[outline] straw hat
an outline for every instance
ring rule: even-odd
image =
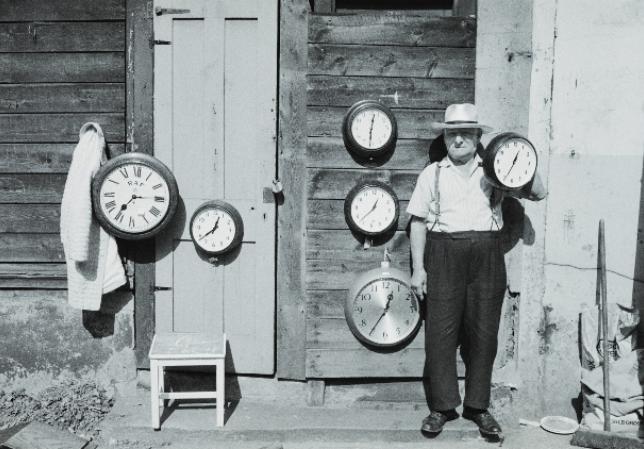
[[[434,130],[455,129],[465,129],[470,128],[477,129],[481,129],[483,133],[491,132],[493,128],[478,122],[478,115],[475,105],[468,103],[463,103],[461,104],[452,104],[447,107],[445,111],[445,117],[444,122],[433,122],[431,126]]]

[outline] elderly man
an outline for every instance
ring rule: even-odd
[[[411,287],[418,295],[427,294],[425,349],[425,383],[431,412],[423,421],[421,430],[432,435],[440,433],[445,422],[458,417],[455,408],[461,404],[457,379],[456,350],[459,344],[466,369],[463,417],[475,421],[484,437],[494,437],[501,433],[501,427],[488,411],[492,371],[497,348],[497,335],[506,284],[506,271],[500,237],[502,226],[501,201],[506,193],[492,186],[484,176],[481,160],[476,151],[482,133],[491,131],[489,127],[479,123],[475,106],[471,104],[453,104],[446,109],[444,123],[433,123],[434,128],[443,131],[447,154],[443,159],[426,167],[419,176],[407,210],[412,217],[410,235],[413,270]],[[534,201],[545,197],[545,191],[539,177],[517,194]]]

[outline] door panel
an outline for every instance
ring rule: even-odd
[[[157,286],[169,288],[156,292],[156,332],[227,332],[234,371],[240,373],[272,374],[274,370],[275,260],[275,204],[263,202],[263,187],[270,187],[276,168],[277,0],[223,0],[217,1],[157,0],[154,7],[190,10],[184,13],[155,15],[155,41],[169,41],[169,45],[155,45],[155,155],[167,164],[176,176],[183,204],[173,226],[157,239]],[[212,263],[196,254],[189,232],[189,222],[193,212],[203,201],[221,198],[236,207],[244,222],[244,238],[239,250]]]

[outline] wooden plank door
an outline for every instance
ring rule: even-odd
[[[277,0],[156,0],[154,21],[155,45],[154,128],[155,155],[170,167],[176,176],[182,201],[174,227],[157,238],[156,305],[156,332],[226,332],[232,361],[228,368],[238,373],[272,374],[274,370],[275,270],[276,209],[271,196],[264,195],[264,187],[270,187],[276,170],[277,5]],[[202,202],[212,199],[226,200],[238,209],[244,221],[244,237],[240,250],[213,263],[197,255],[189,234],[189,223],[193,212]]]

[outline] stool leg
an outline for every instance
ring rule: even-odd
[[[224,426],[225,398],[225,371],[224,360],[219,360],[216,364],[216,414],[217,426],[222,427]]]
[[[159,391],[161,392],[165,392],[165,378],[164,374],[165,374],[163,365],[160,365],[158,369],[159,375]],[[165,399],[164,399],[160,401],[160,402],[163,408],[167,408],[169,400]]]
[[[156,430],[160,429],[159,392],[159,365],[158,361],[150,360],[150,384],[151,406],[151,420],[152,428]]]

